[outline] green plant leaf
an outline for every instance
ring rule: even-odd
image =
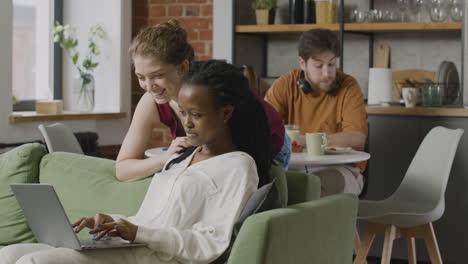
[[[269,9],[276,8],[277,6],[277,0],[256,0],[252,2],[252,8],[255,9]]]
[[[90,69],[91,65],[92,65],[92,61],[89,59],[85,59],[82,64],[82,66],[86,69]]]
[[[76,65],[79,57],[79,53],[78,52],[72,57],[72,61],[74,65]]]

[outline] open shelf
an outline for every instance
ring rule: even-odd
[[[339,24],[319,24],[321,25],[313,24],[276,24],[272,25],[239,25],[235,27],[236,33],[293,33],[297,32],[298,33],[317,28],[323,28],[328,29],[332,31],[339,31]]]
[[[344,29],[347,31],[373,32],[413,32],[436,31],[461,31],[462,27],[462,22],[455,22],[421,23],[411,23],[357,23],[345,24]]]
[[[462,27],[462,22],[415,23],[411,23],[348,23],[344,24],[344,30],[347,31],[370,32],[416,32],[449,31],[461,31]],[[335,32],[340,30],[340,24],[275,24],[273,25],[239,25],[235,27],[236,33],[298,33],[317,28],[325,28]]]

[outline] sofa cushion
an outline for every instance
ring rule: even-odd
[[[62,203],[69,219],[72,223],[81,217],[87,217],[95,215],[97,213],[104,213],[119,214],[127,216],[135,215],[141,204],[151,181],[151,177],[139,181],[131,182],[119,182],[115,177],[115,161],[72,153],[54,152],[43,157],[40,168],[40,182],[52,184]],[[90,239],[88,232],[81,232],[78,238],[85,239]]]
[[[31,143],[25,144],[0,155],[0,241],[0,245],[6,245],[25,242],[35,242],[34,236],[30,230],[19,205],[9,185],[13,183],[38,183],[39,164],[41,159],[46,153],[46,148],[42,145],[38,143]]]

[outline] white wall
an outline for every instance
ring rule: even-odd
[[[233,0],[214,0],[213,3],[213,59],[223,59],[229,62],[233,62],[233,11],[232,13]]]
[[[126,53],[131,37],[131,1],[121,0],[101,0],[97,1],[87,0],[78,1],[72,0],[64,0],[64,23],[70,23],[77,28],[79,40],[82,40],[81,46],[87,42],[87,36],[90,25],[100,23],[108,33],[108,39],[102,47],[102,56],[98,59],[101,63],[96,72],[96,111],[117,112],[127,112],[128,117],[124,119],[108,120],[93,120],[63,121],[75,132],[93,131],[99,134],[99,145],[107,145],[120,144],[128,128],[130,120],[130,102],[131,98],[130,63]],[[12,113],[11,71],[12,5],[11,0],[0,1],[0,55],[0,143],[13,143],[40,139],[40,134],[37,128],[39,122],[8,124],[8,116]],[[64,56],[63,83],[65,106],[69,98],[72,78],[76,73],[75,69],[71,67],[70,59]]]
[[[102,54],[96,59],[99,64],[94,73],[96,85],[95,88],[95,111],[119,111],[120,91],[114,91],[115,87],[119,87],[120,83],[120,62],[121,54],[117,51],[121,51],[120,34],[121,29],[120,25],[121,15],[120,11],[121,7],[119,3],[114,0],[82,0],[78,1],[74,0],[64,0],[64,11],[63,9],[64,24],[69,24],[77,29],[76,34],[79,42],[78,49],[80,55],[79,62],[80,65],[87,51],[89,28],[94,25],[98,24],[102,26],[107,33],[107,39],[99,42]],[[72,63],[70,58],[64,52],[63,61],[63,67],[64,103],[65,109],[71,110],[71,92],[73,85],[73,78],[78,75],[78,72]]]

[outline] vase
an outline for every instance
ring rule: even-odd
[[[302,24],[303,22],[303,10],[304,0],[291,0],[289,1],[289,5],[290,17],[289,15],[290,20],[290,24]]]
[[[256,20],[258,25],[267,25],[269,21],[269,10],[267,9],[257,9],[256,12]]]
[[[274,24],[276,9],[277,8],[274,8],[270,9],[257,9],[255,10],[256,14],[256,20],[258,25],[263,25]]]
[[[78,112],[91,112],[94,108],[95,86],[95,82],[94,78],[92,74],[86,73],[87,74],[78,75],[74,78],[73,97],[73,109]]]

